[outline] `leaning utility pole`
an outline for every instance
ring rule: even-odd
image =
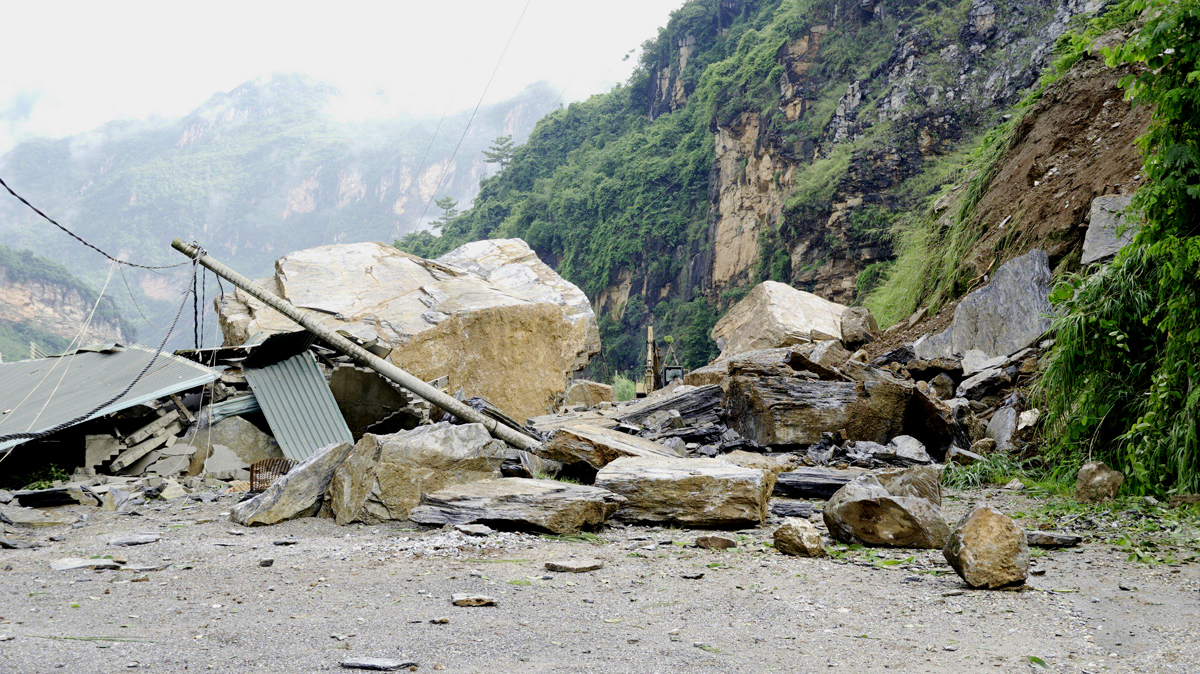
[[[434,405],[467,421],[483,424],[491,435],[519,449],[529,450],[539,445],[538,441],[484,415],[411,374],[361,347],[332,330],[325,327],[290,303],[256,285],[249,279],[210,257],[197,247],[176,238],[171,244],[174,249],[193,259],[253,297],[261,301],[316,335],[343,354],[405,388]]]

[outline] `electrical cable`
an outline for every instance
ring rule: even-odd
[[[43,438],[79,423],[88,420],[102,410],[116,402],[129,393],[133,388],[149,371],[154,365],[178,323],[187,302],[187,294],[186,290],[174,318],[166,334],[149,361],[128,385],[121,392],[87,412],[73,419],[61,423],[51,428],[37,432],[26,432],[4,435],[0,436],[0,442],[6,442],[12,440],[34,440]],[[198,261],[192,260],[192,281],[195,277],[199,266]],[[4,457],[0,457],[0,462],[12,453],[11,449]]]
[[[509,37],[493,71],[484,89],[450,158],[444,167],[434,188],[431,196],[418,220],[418,227],[424,219],[437,194],[439,188],[453,162],[488,91],[525,14],[528,8],[530,0],[526,0],[524,7]]]
[[[0,185],[12,195],[44,219],[52,224],[87,247],[92,249],[115,263],[132,267],[150,270],[172,269],[185,265],[186,261],[178,264],[161,266],[142,265],[118,259],[82,238],[56,221],[13,190],[4,180],[0,178]]]

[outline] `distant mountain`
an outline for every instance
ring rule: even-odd
[[[0,175],[15,189],[69,227],[106,250],[144,263],[173,263],[182,259],[167,246],[173,237],[197,240],[216,256],[249,276],[267,275],[274,260],[286,252],[322,244],[395,238],[419,228],[421,214],[432,197],[452,196],[466,206],[477,193],[479,180],[497,168],[484,162],[483,150],[500,134],[523,143],[536,121],[554,107],[560,93],[545,82],[531,85],[512,99],[481,108],[452,163],[451,157],[471,110],[447,116],[431,145],[439,119],[407,116],[348,123],[330,111],[339,94],[333,87],[298,75],[274,75],[214,96],[182,120],[115,121],[93,131],[66,138],[25,141],[0,158]],[[97,285],[107,268],[103,259],[49,226],[6,194],[0,197],[0,232],[6,242],[59,261]],[[171,317],[185,277],[135,273],[128,278],[145,312],[158,324]],[[122,284],[115,295],[119,304],[129,304],[130,296]],[[429,208],[425,223],[440,214],[436,206]],[[155,332],[142,324],[148,339]]]

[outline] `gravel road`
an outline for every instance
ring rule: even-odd
[[[1023,591],[968,590],[936,551],[879,550],[820,560],[785,557],[766,545],[774,526],[731,534],[740,544],[733,550],[709,551],[690,546],[700,531],[616,526],[600,532],[601,542],[506,533],[480,538],[445,530],[422,531],[398,524],[338,527],[331,520],[309,519],[249,530],[227,522],[232,496],[212,504],[184,499],[141,508],[141,517],[78,508],[89,517],[82,528],[7,529],[3,538],[47,543],[41,548],[0,551],[0,672],[308,672],[341,671],[339,662],[349,656],[403,658],[418,662],[418,671],[479,672],[914,672],[1045,671],[1030,656],[1061,672],[1197,672],[1200,661],[1200,565],[1148,566],[1127,561],[1124,553],[1102,543],[1049,552],[1035,559],[1036,574]],[[1011,512],[1032,502],[993,491],[958,493],[946,503],[947,518],[956,519],[972,502],[987,501]],[[51,570],[53,560],[98,556],[122,557],[131,565],[162,566],[161,570]],[[603,559],[600,571],[572,574],[547,572],[545,561]],[[140,532],[159,533],[161,541],[129,547],[109,546],[107,540]],[[494,607],[453,607],[454,593],[486,594],[497,600]]]

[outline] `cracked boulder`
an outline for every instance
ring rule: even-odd
[[[775,281],[764,281],[756,286],[724,315],[712,329],[711,336],[721,350],[721,360],[751,350],[778,348],[822,340],[842,340],[842,316],[848,307]]]
[[[929,500],[917,496],[893,494],[871,475],[862,475],[846,485],[833,495],[823,510],[824,521],[832,537],[842,543],[909,548],[942,549],[949,531],[939,507]]]
[[[538,259],[528,245],[518,239],[480,241],[465,245],[436,260],[424,260],[380,243],[335,244],[294,252],[276,260],[275,274],[257,284],[287,300],[327,328],[344,331],[389,353],[386,359],[426,381],[448,377],[448,390],[462,390],[467,397],[482,396],[519,421],[550,411],[566,390],[570,373],[583,368],[600,347],[597,321],[585,294]],[[218,314],[227,345],[243,344],[253,333],[293,331],[294,323],[239,290],[218,301]]]
[[[447,421],[389,435],[366,434],[335,472],[328,492],[331,511],[339,524],[356,521],[371,522],[406,519],[421,500],[422,494],[458,484],[501,477],[501,468],[508,455],[508,447],[501,441],[493,439],[482,424],[451,425]]]

